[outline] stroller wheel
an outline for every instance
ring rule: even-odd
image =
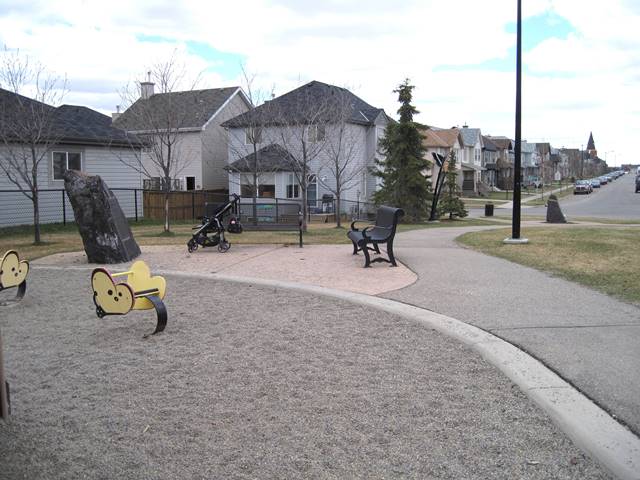
[[[224,240],[225,241],[221,241],[218,245],[218,251],[222,253],[224,253],[228,251],[230,247],[230,243],[228,241]]]
[[[198,245],[196,241],[194,239],[190,239],[187,244],[189,254],[194,252],[198,249]]]

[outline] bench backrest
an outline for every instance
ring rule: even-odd
[[[400,208],[385,206],[381,206],[377,209],[376,216],[375,226],[369,233],[372,238],[376,238],[382,240],[386,240],[395,235],[396,228],[400,217],[404,215],[404,211]]]

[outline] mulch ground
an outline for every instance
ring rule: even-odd
[[[168,276],[168,325],[165,333],[142,339],[155,325],[155,313],[150,311],[97,319],[92,302],[88,271],[37,269],[31,272],[27,296],[21,304],[0,310],[7,376],[11,386],[13,412],[9,423],[0,423],[0,479],[112,479],[429,478],[580,479],[609,478],[585,456],[515,386],[473,352],[430,329],[386,313],[332,299],[272,288]]]

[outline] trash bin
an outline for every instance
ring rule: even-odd
[[[493,216],[494,212],[494,205],[490,203],[486,203],[488,204],[485,204],[485,217],[488,217]]]

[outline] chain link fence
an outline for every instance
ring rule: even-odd
[[[132,221],[147,220],[163,221],[165,213],[165,195],[164,191],[123,188],[111,188],[126,217]],[[358,220],[368,221],[374,219],[376,207],[372,203],[342,200],[339,206],[333,197],[326,196],[321,199],[308,201],[307,222],[335,223],[339,213],[343,222]],[[255,199],[243,197],[240,202],[240,211],[235,213],[241,216],[242,221],[249,220],[254,223],[259,219],[265,222],[276,223],[285,223],[297,216],[302,204],[301,199],[259,198]],[[225,192],[201,191],[176,191],[169,194],[169,212],[171,221],[196,221],[202,218],[207,204],[219,204],[228,202],[230,197]],[[0,190],[0,228],[24,225],[33,225],[33,202],[19,190]],[[41,189],[39,193],[39,202],[40,224],[60,223],[65,224],[74,222],[74,213],[64,189]]]
[[[33,225],[33,202],[19,190],[0,190],[0,227],[6,227],[24,225]],[[40,224],[60,223],[64,224],[74,222],[74,212],[64,189],[41,189],[38,196]],[[142,189],[111,188],[116,197],[126,217],[137,221],[144,217],[143,210]]]

